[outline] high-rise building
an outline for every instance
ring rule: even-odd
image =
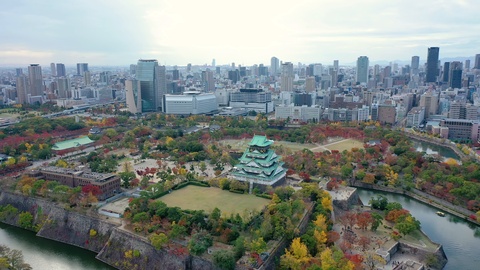
[[[36,64],[32,64],[28,67],[28,71],[29,75],[28,74],[29,82],[29,94],[32,96],[41,96],[43,95],[44,87],[43,83],[42,70],[40,65]]]
[[[275,57],[272,57],[271,60],[270,70],[270,74],[274,76],[278,74],[279,72],[279,59]]]
[[[462,62],[458,61],[453,61],[455,62],[451,62],[450,66],[449,75],[449,87],[454,88],[461,88],[462,86]]]
[[[160,111],[161,109],[163,96],[166,92],[166,70],[165,66],[159,66],[157,60],[146,60],[140,59],[137,64],[136,75],[136,80],[130,80],[126,82],[127,99],[127,103],[130,111],[134,113]]]
[[[437,95],[432,93],[433,92],[430,92],[423,94],[420,99],[420,107],[424,107],[425,111],[425,118],[429,118],[431,116],[436,114],[437,113],[438,105],[438,97]]]
[[[356,82],[360,83],[364,83],[366,84],[368,82],[369,60],[367,56],[361,56],[357,58],[356,73]]]
[[[61,63],[57,63],[56,66],[56,76],[59,77],[64,77],[66,76],[66,72],[65,65]]]
[[[447,82],[449,82],[450,70],[450,62],[446,62],[444,63],[443,72],[443,79],[442,81],[446,83]]]
[[[418,75],[419,71],[419,58],[420,60],[419,56],[412,56],[411,63],[411,72],[412,70],[411,74],[414,75]]]
[[[215,80],[213,74],[213,73],[210,69],[206,69],[208,70],[202,72],[202,76],[204,87],[204,91],[207,92],[213,92],[215,89]]]
[[[23,75],[17,76],[16,81],[17,101],[18,104],[24,104],[28,103],[28,80],[27,76]]]
[[[466,61],[465,59],[465,64],[464,68],[467,72],[470,68],[470,66],[471,62],[468,58]]]
[[[77,75],[82,76],[83,76],[85,71],[89,71],[88,67],[88,63],[77,63]]]
[[[339,71],[339,60],[334,60],[333,67],[334,65],[334,70]]]
[[[90,71],[85,71],[83,76],[85,85],[87,85],[87,86],[91,85],[91,75]]]
[[[294,74],[293,67],[293,63],[289,62],[286,62],[282,64],[281,77],[281,91],[285,91],[289,92],[293,91],[293,84]]]
[[[71,96],[71,91],[69,78],[61,77],[57,79],[57,88],[58,86],[57,98],[64,98],[62,99],[70,98]]]
[[[23,69],[21,68],[16,68],[16,76],[20,76],[23,75]]]
[[[51,76],[55,76],[57,75],[56,70],[56,68],[55,63],[51,63],[50,65],[51,71]]]
[[[426,78],[426,82],[435,82],[437,81],[437,77],[439,74],[439,69],[438,65],[439,57],[439,47],[429,47],[428,50],[427,61]]]
[[[474,68],[476,69],[480,69],[480,54],[476,54],[475,57],[475,63]]]

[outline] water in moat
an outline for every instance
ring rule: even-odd
[[[447,213],[445,213],[445,217],[440,217],[435,213],[439,210],[431,206],[402,195],[385,193],[378,191],[358,189],[358,192],[361,199],[364,204],[368,204],[370,199],[380,194],[386,196],[389,201],[393,201],[401,203],[405,209],[408,209],[414,217],[420,221],[422,230],[429,236],[432,241],[442,244],[446,255],[448,259],[448,262],[444,269],[450,270],[455,269],[479,269],[480,261],[480,254],[478,250],[480,246],[480,228],[477,226]]]
[[[0,244],[5,245],[12,249],[22,250],[25,262],[30,264],[34,270],[109,270],[114,268],[96,259],[95,260],[96,253],[76,247],[36,236],[34,232],[29,231],[12,226],[0,223]]]
[[[425,152],[425,153],[430,155],[437,154],[445,158],[452,158],[458,160],[460,160],[459,156],[452,150],[446,147],[441,146],[431,143],[415,140],[412,139],[413,145],[413,146],[417,152]]]

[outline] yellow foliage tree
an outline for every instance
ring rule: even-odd
[[[68,163],[64,160],[63,159],[59,159],[56,163],[56,165],[57,167],[66,168],[68,167]]]
[[[318,214],[314,222],[315,227],[320,231],[327,231],[327,221],[326,217],[322,214]]]
[[[397,182],[398,177],[398,173],[395,173],[391,168],[387,168],[385,176],[389,184],[394,186]]]
[[[16,163],[16,159],[12,157],[11,157],[7,159],[8,160],[3,163],[7,166],[15,165],[14,164]]]
[[[321,265],[321,269],[324,270],[353,270],[355,267],[353,263],[351,261],[343,259],[339,259],[330,248],[326,248],[326,249],[322,251],[320,255]]]
[[[326,196],[321,199],[321,203],[323,207],[323,208],[328,210],[333,211],[333,209],[331,197],[328,197]]]
[[[28,161],[26,157],[25,156],[21,156],[19,160],[18,161],[19,163],[23,163]]]
[[[285,249],[285,254],[281,256],[280,264],[282,268],[289,269],[303,269],[310,262],[311,258],[308,252],[308,249],[305,244],[301,243],[300,238],[294,238],[289,249]]]
[[[316,241],[317,250],[320,251],[324,249],[327,241],[327,233],[326,235],[325,231],[321,231],[315,230],[314,233],[314,237]]]
[[[166,145],[168,146],[175,140],[171,137],[167,136],[165,140]]]
[[[95,237],[97,235],[97,231],[93,229],[90,229],[89,233],[90,237]]]
[[[443,162],[449,165],[449,166],[453,166],[458,165],[458,164],[456,160],[452,158],[449,158],[447,159]]]

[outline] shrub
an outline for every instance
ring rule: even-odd
[[[244,194],[244,191],[242,190],[229,190],[230,192],[240,194]]]
[[[90,229],[89,233],[90,237],[95,237],[97,235],[97,231],[93,229]]]

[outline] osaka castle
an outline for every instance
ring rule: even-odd
[[[253,188],[258,185],[265,186],[274,186],[276,183],[281,184],[285,178],[287,170],[281,166],[285,163],[280,160],[281,159],[270,147],[274,141],[272,140],[268,140],[265,136],[255,135],[250,142],[247,148],[240,159],[240,163],[233,168],[230,174],[232,176],[237,180],[249,183],[249,192],[251,193]]]

